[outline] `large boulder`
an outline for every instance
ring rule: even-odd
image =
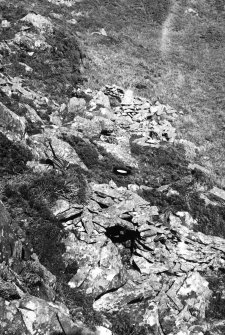
[[[75,235],[71,233],[65,240],[66,252],[64,255],[65,262],[77,261],[76,262],[78,266],[78,270],[69,283],[70,287],[75,288],[81,288],[85,290],[86,294],[90,294],[95,297],[110,290],[118,288],[126,282],[126,273],[123,268],[120,254],[118,248],[109,240],[105,239],[101,242],[90,244],[78,240]]]
[[[29,141],[30,146],[33,154],[37,161],[50,159],[52,162],[55,160],[55,156],[60,160],[59,164],[62,169],[67,167],[69,164],[73,164],[78,165],[83,169],[87,170],[87,168],[78,155],[75,150],[71,145],[64,141],[58,138],[52,133],[47,133],[47,131],[43,134],[39,134],[30,136]],[[56,161],[56,168],[58,165]]]

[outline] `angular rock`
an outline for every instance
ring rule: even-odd
[[[110,311],[114,310],[116,311],[121,310],[122,307],[127,307],[130,302],[134,301],[138,301],[136,300],[144,298],[152,299],[158,294],[160,290],[162,285],[160,283],[158,278],[154,274],[144,281],[141,281],[136,283],[131,279],[127,281],[125,285],[113,292],[107,293],[103,295],[98,299],[94,302],[93,306],[95,310],[100,311]],[[137,313],[138,311],[139,305],[137,303],[136,308]]]
[[[83,224],[87,234],[89,235],[87,236],[91,236],[93,232],[94,228],[94,225],[92,221],[92,214],[89,210],[85,208],[82,214],[81,219],[81,220]]]
[[[75,208],[73,207],[63,212],[60,212],[57,216],[58,220],[65,221],[71,220],[79,216],[80,218],[83,211],[83,208]]]
[[[121,104],[122,105],[132,105],[134,101],[134,95],[133,90],[129,89],[127,90],[126,90],[122,99]]]
[[[169,270],[169,269],[168,265],[156,262],[152,263],[149,262],[145,259],[141,257],[137,256],[133,256],[133,260],[134,262],[140,270],[142,274],[146,274],[148,275],[160,273],[164,272]]]
[[[101,125],[99,121],[95,119],[96,120],[89,120],[79,116],[75,117],[74,121],[71,125],[70,131],[72,134],[74,130],[79,132],[83,134],[86,138],[99,138],[102,130]]]
[[[209,191],[209,194],[219,199],[220,200],[225,201],[225,190],[223,190],[215,186]]]
[[[91,244],[87,244],[77,240],[76,244],[72,243],[74,238],[71,234],[69,238],[65,241],[67,246],[67,251],[65,255],[65,259],[75,259],[78,265],[79,269],[78,271],[70,281],[69,284],[72,287],[81,287],[85,290],[87,294],[91,294],[97,296],[111,289],[120,287],[126,279],[126,274],[123,269],[121,258],[117,247],[109,240]]]
[[[125,146],[121,144],[117,145],[116,144],[106,143],[98,141],[97,144],[98,145],[106,150],[106,152],[112,155],[118,160],[122,162],[124,164],[132,167],[136,167],[137,169],[138,164],[136,160],[132,155],[130,149]]]
[[[90,185],[93,191],[103,197],[119,198],[121,197],[121,193],[116,190],[112,188],[107,184],[101,184],[91,183]]]
[[[21,107],[25,109],[25,117],[27,121],[31,123],[35,127],[40,129],[41,125],[44,125],[44,122],[37,113],[34,108],[31,107],[27,104],[23,104]]]
[[[100,116],[95,116],[92,120],[92,122],[96,122],[100,123],[101,129],[101,133],[104,134],[108,135],[112,133],[114,130],[114,123],[110,120]]]
[[[10,110],[3,104],[0,101],[0,131],[8,137],[9,135],[9,139],[11,138],[15,140],[21,140],[24,138],[26,125],[24,117],[20,117]]]
[[[70,205],[68,201],[62,199],[58,199],[60,200],[57,200],[53,208],[52,209],[53,215],[57,216],[57,215],[62,213],[66,211],[70,208]]]
[[[52,47],[46,42],[46,38],[43,35],[27,32],[22,31],[15,34],[14,41],[17,45],[21,47],[22,46],[26,48],[29,52],[39,51],[43,51],[47,49],[49,49]]]
[[[87,170],[86,166],[81,160],[76,152],[71,145],[56,137],[49,132],[49,134],[45,133],[40,135],[34,135],[30,136],[30,146],[33,153],[37,160],[44,160],[49,159],[54,162],[55,158],[48,141],[51,141],[51,145],[53,149],[55,154],[59,160],[59,164],[56,161],[56,169],[59,165],[61,169],[68,167],[68,164],[73,164],[78,165],[85,170]]]
[[[38,29],[40,33],[52,33],[53,31],[53,25],[50,19],[43,16],[39,14],[33,13],[35,12],[31,12],[21,19],[21,20],[32,24],[36,29]]]
[[[112,332],[107,328],[102,326],[98,326],[96,327],[97,335],[112,335]]]
[[[106,108],[110,108],[110,102],[108,96],[106,95],[101,91],[100,91],[94,96],[93,100],[95,104],[97,104],[101,105]]]
[[[68,105],[68,112],[70,113],[74,113],[76,117],[76,113],[80,112],[85,109],[86,103],[86,101],[82,98],[81,98],[74,97],[70,98]]]
[[[177,291],[178,298],[183,299],[181,300],[185,299],[185,304],[189,306],[192,310],[195,310],[195,313],[192,312],[192,316],[194,315],[195,319],[199,318],[200,319],[204,319],[205,317],[206,308],[208,307],[208,303],[207,302],[210,298],[212,293],[208,286],[208,282],[197,272],[192,272],[194,273],[189,274],[188,278],[185,281],[181,288]]]

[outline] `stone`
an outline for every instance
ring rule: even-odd
[[[129,89],[127,90],[126,90],[122,99],[121,104],[122,105],[132,105],[134,101],[134,95],[133,90]]]
[[[185,302],[189,307],[190,308],[195,310],[195,318],[204,319],[205,317],[206,308],[208,307],[207,301],[209,301],[212,292],[211,291],[208,286],[208,282],[197,272],[192,272],[194,273],[190,273],[182,286],[177,292],[178,299],[179,298],[184,299],[185,297]]]
[[[45,130],[44,134],[33,135],[29,137],[30,143],[29,145],[35,158],[38,160],[42,159],[46,160],[47,158],[54,161],[54,156],[48,141],[51,141],[51,144],[56,156],[61,160],[62,164],[62,168],[66,167],[71,164],[78,165],[85,170],[88,170],[85,164],[81,160],[76,152],[72,146],[66,142],[58,138]]]
[[[209,193],[211,196],[215,196],[214,197],[219,199],[220,200],[225,201],[225,190],[223,190],[215,186],[210,190],[209,189]]]
[[[53,25],[50,19],[43,16],[39,14],[33,13],[35,12],[30,12],[24,17],[20,20],[22,21],[30,23],[37,29],[38,29],[40,33],[52,33],[53,31]]]
[[[107,197],[98,196],[97,194],[94,194],[90,197],[94,200],[101,206],[101,205],[105,207],[108,207],[114,204],[114,202],[112,198],[110,197],[105,196]]]
[[[95,112],[92,113],[97,116],[101,116],[105,118],[109,119],[113,121],[117,118],[116,117],[113,111],[113,110],[110,109],[105,107],[102,107],[100,108]]]
[[[62,213],[66,211],[70,208],[70,206],[69,202],[63,199],[58,199],[60,200],[57,200],[53,208],[52,209],[53,215],[57,216],[57,215]]]
[[[94,225],[92,221],[92,214],[89,210],[85,208],[81,216],[81,220],[83,224],[87,234],[90,236],[92,235],[94,229]]]
[[[153,274],[164,272],[169,270],[169,268],[167,265],[155,262],[152,264],[142,257],[137,256],[133,256],[133,260],[134,262],[140,270],[141,273],[144,274],[150,275]]]
[[[1,26],[3,28],[8,28],[12,25],[11,24],[8,20],[4,19],[3,21],[2,19]]]
[[[130,149],[125,145],[123,145],[120,141],[120,144],[107,143],[103,142],[97,141],[97,145],[98,145],[106,150],[106,152],[114,156],[115,158],[116,159],[120,161],[126,165],[133,167],[138,167],[138,163],[136,159],[132,156]]]
[[[92,120],[93,123],[99,123],[101,127],[101,133],[103,134],[107,134],[107,135],[111,134],[114,130],[114,123],[110,120],[106,118],[99,116],[94,116],[94,118]]]
[[[41,118],[37,113],[34,108],[30,107],[30,105],[26,104],[21,104],[21,107],[25,109],[25,117],[27,121],[31,123],[35,127],[40,129],[41,126],[44,125],[44,121]]]
[[[9,109],[2,103],[0,101],[0,131],[10,139],[16,140],[20,140],[24,139],[25,135],[26,123],[24,118],[17,115]]]
[[[93,97],[93,101],[94,103],[102,106],[106,108],[110,108],[110,102],[108,96],[103,93],[102,91],[98,91],[98,93]]]
[[[86,105],[86,103],[85,99],[81,98],[73,97],[71,98],[70,99],[68,105],[68,112],[70,113],[74,113],[75,117],[77,115],[75,114],[85,109]]]
[[[69,209],[59,213],[57,215],[58,220],[65,221],[71,220],[72,219],[78,216],[82,216],[81,215],[83,211],[83,208],[77,208],[71,207],[73,208],[69,208]]]
[[[88,210],[93,213],[97,213],[101,212],[101,207],[96,201],[90,200],[89,201],[87,205]]]
[[[122,309],[123,307],[128,306],[130,302],[135,301],[144,297],[153,299],[155,295],[159,293],[161,286],[158,280],[153,273],[150,279],[149,276],[147,280],[135,282],[130,279],[121,287],[117,290],[113,292],[108,292],[100,297],[100,298],[95,300],[93,304],[93,308],[97,311],[101,311],[108,312],[113,310],[117,311]],[[137,303],[136,310],[137,314],[140,307]]]
[[[76,117],[75,117],[70,129],[72,134],[74,130],[79,132],[82,133],[83,136],[89,139],[95,138],[99,138],[101,133],[102,129],[100,122],[99,123],[98,119],[93,120],[89,120],[79,116],[78,116]]]
[[[39,50],[39,51],[43,51],[51,48],[51,46],[46,42],[46,38],[43,35],[32,33],[26,31],[17,32],[14,38],[14,42],[19,46],[23,45],[29,52],[33,52]]]
[[[93,191],[99,195],[100,196],[104,197],[119,198],[121,197],[121,193],[116,190],[117,189],[112,188],[107,184],[97,184],[92,182],[90,185]]]
[[[59,127],[63,126],[62,125],[62,119],[59,115],[59,113],[60,112],[56,111],[52,113],[49,117],[51,123]]]
[[[101,326],[97,326],[96,329],[97,334],[95,335],[112,335],[112,332],[108,329],[105,327]]]
[[[192,228],[197,227],[198,223],[198,221],[192,218],[190,214],[187,212],[176,212],[176,216],[177,214],[181,219],[183,224],[189,228],[190,229],[194,229]]]
[[[88,244],[77,240],[76,244],[73,243],[74,237],[70,233],[70,237],[66,239],[67,251],[64,259],[71,259],[75,258],[78,265],[79,269],[69,283],[70,287],[82,287],[89,294],[96,296],[114,288],[114,289],[120,287],[126,280],[126,273],[124,272],[120,254],[117,248],[109,239],[98,243]]]

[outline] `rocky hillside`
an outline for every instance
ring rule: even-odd
[[[225,191],[218,182],[218,176],[201,164],[202,147],[181,135],[180,127],[186,112],[146,91],[142,95],[133,84],[121,86],[121,81],[105,82],[100,88],[92,77],[97,69],[99,54],[90,52],[91,43],[76,26],[80,19],[80,27],[88,27],[89,17],[77,7],[84,5],[95,14],[92,1],[47,0],[37,1],[2,1],[0,3],[1,14],[0,29],[0,335],[221,335],[225,332]],[[142,8],[134,0],[129,12],[126,1],[119,2],[113,7],[111,2],[97,0],[95,4],[102,12],[111,5],[110,16],[105,12],[108,24],[119,7],[121,14],[133,15],[134,25],[140,11],[159,25],[166,22],[170,2],[163,1],[148,8],[144,0]],[[108,36],[107,31],[96,23],[101,18],[95,15],[96,31],[89,33],[105,45],[116,43],[117,37]],[[195,19],[202,13],[188,6],[186,14]]]

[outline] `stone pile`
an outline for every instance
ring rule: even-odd
[[[212,292],[209,289],[207,280],[201,275],[225,267],[225,240],[218,237],[207,236],[201,233],[193,232],[190,227],[194,221],[187,212],[179,212],[175,214],[159,215],[157,206],[152,206],[133,191],[135,185],[130,185],[128,189],[124,187],[118,187],[112,181],[110,184],[90,184],[92,192],[86,206],[70,204],[65,201],[58,201],[53,211],[62,222],[69,235],[65,241],[66,251],[64,255],[65,262],[69,263],[76,259],[79,269],[68,284],[74,288],[83,288],[87,294],[92,294],[95,298],[94,307],[97,311],[110,312],[121,310],[127,310],[138,325],[147,325],[158,334],[178,335],[203,334],[211,326],[203,322]],[[125,265],[121,256],[124,247],[120,246],[122,242],[128,244],[130,252],[130,261]],[[186,227],[181,220],[184,216]]]
[[[177,111],[168,105],[161,104],[158,101],[153,104],[150,100],[139,97],[134,97],[134,93],[131,89],[125,90],[114,85],[115,86],[106,86],[103,92],[112,97],[116,97],[120,102],[120,106],[115,108],[115,113],[127,121],[125,126],[133,135],[137,135],[139,137],[135,142],[140,145],[145,146],[157,146],[161,142],[174,142],[176,134],[176,131],[171,122],[175,121],[178,115]]]

